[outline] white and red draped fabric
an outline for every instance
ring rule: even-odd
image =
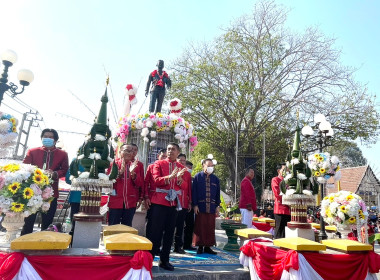
[[[273,235],[274,235],[274,229],[270,224],[257,222],[252,222],[252,228],[267,232]]]
[[[334,254],[311,252],[299,252],[292,250],[285,251],[271,246],[274,243],[269,239],[261,238],[246,241],[244,246],[241,248],[240,263],[250,269],[250,275],[252,280],[318,280],[373,280],[377,279],[376,273],[380,272],[380,256],[373,251],[351,254],[338,253]]]
[[[0,254],[0,279],[5,280],[26,280],[53,279],[57,280],[64,279],[87,279],[96,280],[113,279],[124,280],[128,279],[135,280],[148,280],[153,278],[151,273],[153,261],[152,255],[147,251],[138,251],[132,256],[63,256],[52,255],[36,256],[26,255],[19,253]]]

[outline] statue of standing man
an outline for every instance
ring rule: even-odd
[[[156,65],[158,69],[153,71],[149,76],[147,83],[145,92],[145,96],[147,96],[149,92],[149,89],[151,86],[150,93],[151,94],[150,99],[149,112],[155,112],[153,113],[161,112],[161,109],[165,94],[166,90],[165,86],[167,86],[169,90],[171,86],[171,81],[167,73],[163,71],[164,65],[164,60],[159,60]],[[156,104],[156,109],[155,107]]]

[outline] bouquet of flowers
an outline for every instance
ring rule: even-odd
[[[309,168],[310,168],[312,172],[312,176],[317,178],[318,183],[325,183],[331,177],[335,176],[335,180],[339,180],[340,178],[340,171],[339,173],[340,168],[339,163],[340,163],[338,157],[334,156],[330,156],[330,154],[326,152],[327,153],[316,153],[309,156],[308,160],[309,164]]]
[[[365,204],[361,197],[351,192],[347,191],[339,191],[338,193],[334,193],[329,195],[324,198],[321,204],[321,214],[325,221],[329,224],[335,224],[338,228],[342,229],[348,226],[356,226],[357,224],[361,225],[366,223],[368,215],[367,209]]]
[[[16,139],[18,134],[16,133],[17,129],[16,127],[18,122],[17,119],[12,116],[11,115],[0,112],[0,157],[6,156],[8,152],[8,148],[16,143],[13,141]]]
[[[9,216],[13,216],[18,213],[21,213],[24,217],[28,217],[30,215],[39,211],[45,212],[49,210],[51,201],[53,200],[53,189],[50,185],[52,182],[51,176],[44,171],[35,166],[27,164],[10,163],[6,165],[0,166],[0,214],[5,214]]]

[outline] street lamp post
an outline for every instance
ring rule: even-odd
[[[315,140],[318,146],[319,153],[322,153],[323,146],[327,144],[327,140],[332,137],[334,133],[330,123],[326,120],[324,114],[315,114],[314,119],[315,126],[311,127],[307,125],[303,127],[302,131],[301,131],[304,136],[308,138],[314,135],[314,129],[317,133]],[[322,216],[320,214],[320,225],[319,240],[323,240],[327,239],[327,235],[325,229],[325,224]],[[321,198],[322,200],[324,196],[324,187],[325,183],[319,183]]]
[[[22,86],[21,90],[17,93],[18,86],[11,82],[8,85],[8,70],[17,60],[17,54],[10,50],[6,50],[1,56],[2,62],[4,66],[3,72],[0,79],[0,106],[3,99],[5,92],[9,90],[12,94],[13,98],[16,95],[21,94],[24,90],[25,86],[27,86],[33,81],[34,77],[33,73],[29,70],[25,69],[19,70],[18,74],[18,78]]]

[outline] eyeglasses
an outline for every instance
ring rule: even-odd
[[[120,152],[124,153],[131,153],[134,151],[132,150],[125,149]]]

